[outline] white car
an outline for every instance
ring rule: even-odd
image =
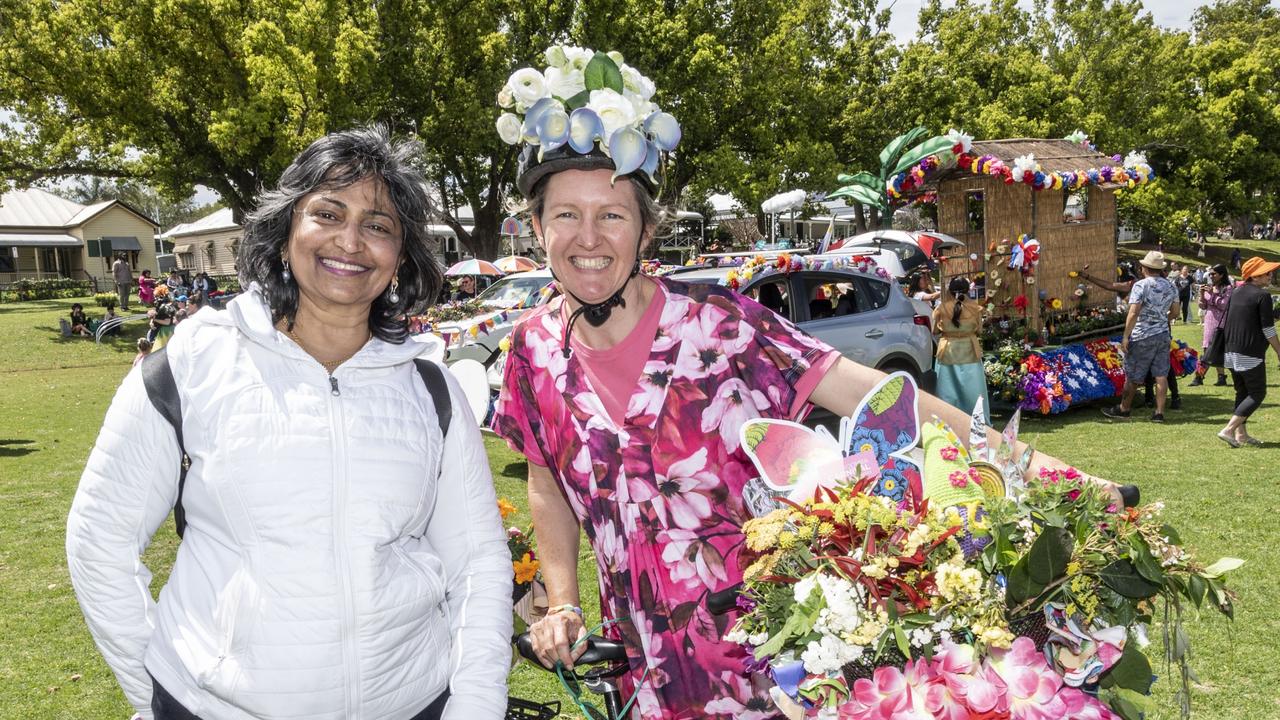
[[[477,296],[476,301],[487,308],[486,313],[463,320],[440,324],[438,331],[442,334],[463,334],[464,340],[453,343],[446,349],[445,362],[449,364],[468,358],[476,360],[487,368],[493,366],[500,353],[499,342],[509,334],[515,321],[528,310],[546,303],[555,293],[545,291],[553,282],[550,270],[543,269],[507,275],[499,279]],[[496,314],[505,312],[500,321],[473,339],[465,335],[470,328]]]

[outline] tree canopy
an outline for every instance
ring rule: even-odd
[[[58,3],[0,0],[0,181],[21,185],[66,175],[141,180],[176,198],[206,184],[240,215],[303,147],[323,133],[373,121],[424,142],[424,168],[448,223],[473,254],[491,258],[499,249],[498,227],[514,196],[515,154],[494,132],[497,92],[515,68],[543,63],[542,49],[561,42],[618,51],[657,83],[660,104],[678,117],[685,133],[665,193],[697,206],[712,192],[730,192],[749,207],[782,190],[834,191],[838,174],[880,167],[878,153],[890,140],[918,124],[938,135],[955,126],[977,137],[1060,137],[1081,128],[1107,153],[1144,150],[1164,180],[1124,195],[1121,210],[1135,222],[1170,238],[1189,225],[1205,229],[1229,219],[1239,225],[1278,214],[1280,14],[1264,0],[1219,0],[1196,11],[1190,32],[1160,28],[1137,0],[1039,0],[1026,10],[1015,0],[927,0],[916,37],[900,44],[886,31],[889,15],[873,0],[549,0],[534,6],[509,0],[64,0]],[[475,224],[466,227],[457,213],[469,205]]]

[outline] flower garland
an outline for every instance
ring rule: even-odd
[[[998,176],[1005,184],[1022,183],[1037,191],[1067,189],[1072,190],[1109,183],[1121,184],[1130,189],[1147,183],[1156,177],[1144,154],[1134,151],[1123,157],[1116,155],[1110,156],[1113,164],[1078,172],[1072,171],[1047,172],[1036,162],[1034,154],[1019,156],[1010,167],[997,157],[989,154],[978,156],[972,155],[970,144],[958,142],[951,150],[928,156],[912,167],[891,177],[886,184],[886,190],[891,200],[898,201],[905,195],[923,186],[927,177],[939,169],[956,166],[972,174]],[[1084,133],[1077,131],[1065,139],[1093,148]]]
[[[873,274],[885,280],[893,280],[888,272],[877,264],[871,257],[859,255],[832,257],[795,256],[788,253],[782,253],[776,256],[770,257],[759,255],[743,259],[740,265],[732,269],[717,284],[736,290],[758,276],[814,270],[854,269],[860,272]]]
[[[1024,233],[1019,235],[1010,248],[1011,255],[1008,265],[1008,269],[1020,271],[1024,276],[1032,275],[1040,259],[1040,242]]]

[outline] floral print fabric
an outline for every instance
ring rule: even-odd
[[[492,425],[514,450],[545,461],[585,531],[598,562],[602,615],[620,621],[607,630],[628,645],[630,670],[621,683],[628,694],[638,686],[634,716],[647,720],[765,718],[777,715],[764,683],[747,672],[751,659],[740,645],[721,640],[734,615],[714,616],[705,609],[706,595],[742,581],[737,557],[744,540],[740,526],[750,517],[742,499],[743,486],[757,474],[739,444],[739,428],[753,417],[786,418],[801,376],[834,350],[754,302],[723,288],[660,280],[668,296],[651,350],[620,427],[609,418],[575,355],[565,359],[561,348],[564,329],[558,302],[525,316],[513,331],[504,384]]]

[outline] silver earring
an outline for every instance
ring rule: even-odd
[[[291,274],[289,261],[287,259],[283,259],[282,262],[283,263],[282,280],[286,283],[292,282],[292,274]]]
[[[400,297],[397,292],[399,283],[398,278],[393,278],[388,290],[387,301],[391,304],[399,303]]]

